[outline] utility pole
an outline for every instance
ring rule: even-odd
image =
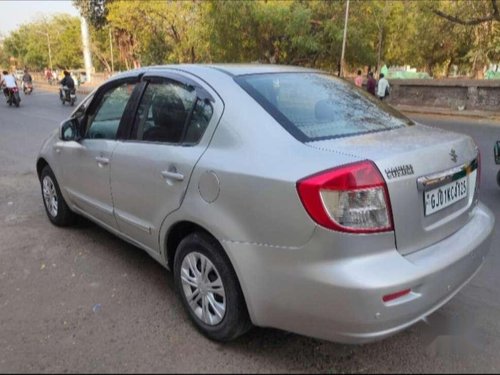
[[[87,21],[85,17],[81,16],[81,29],[83,49],[85,69],[86,71],[86,82],[91,82],[92,68],[92,64],[90,48],[90,42],[88,25]]]
[[[111,26],[109,26],[109,39],[110,43],[111,61],[111,74],[115,73],[114,72],[114,65],[113,48],[112,39]]]
[[[343,38],[342,51],[341,56],[340,69],[339,73],[340,77],[343,77],[344,69],[344,59],[346,42],[347,34],[348,17],[349,11],[349,0],[347,0],[345,17],[345,21]]]

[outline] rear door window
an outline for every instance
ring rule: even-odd
[[[413,125],[412,121],[382,102],[377,98],[357,88],[345,81],[319,73],[280,73],[276,74],[260,74],[240,76],[236,78],[237,83],[244,89],[288,131],[300,141],[305,142],[356,135],[393,129]]]
[[[176,144],[196,144],[201,138],[213,114],[213,109],[209,101],[198,99],[195,88],[180,83],[168,82],[149,83],[145,91],[139,106],[134,126],[134,139],[141,141],[158,142]]]

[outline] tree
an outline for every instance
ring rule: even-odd
[[[33,69],[42,69],[52,64],[53,67],[66,68],[77,68],[81,66],[81,53],[79,27],[79,21],[77,17],[73,17],[66,15],[56,15],[49,19],[41,18],[35,21],[22,25],[16,30],[12,32],[4,39],[3,48],[5,54],[16,59],[18,66],[27,66]]]
[[[464,32],[467,33],[467,38],[468,44],[466,48],[462,48],[461,55],[457,60],[466,65],[472,70],[472,75],[477,78],[482,78],[484,72],[488,64],[496,62],[500,59],[500,49],[499,45],[500,37],[500,15],[497,0],[485,0],[479,1],[465,0],[460,2],[441,1],[438,8],[431,8],[433,13],[449,24],[455,25]],[[442,10],[443,6],[447,9]]]
[[[111,0],[73,0],[74,6],[79,10],[81,15],[86,18],[91,25],[96,29],[100,29],[107,24],[108,5],[113,1]]]
[[[485,1],[478,1],[476,0],[472,1],[463,1],[462,4],[457,4],[461,9],[466,2],[468,9],[473,9],[474,15],[479,14],[486,14],[481,17],[469,18],[472,16],[468,14],[465,14],[469,12],[463,11],[458,12],[462,16],[453,16],[438,9],[433,8],[433,12],[437,15],[446,19],[452,22],[463,25],[477,25],[492,21],[500,21],[500,14],[498,5],[496,0],[490,0],[490,6],[488,9]],[[467,19],[460,18],[462,17],[467,17]]]

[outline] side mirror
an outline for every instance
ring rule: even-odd
[[[494,154],[495,162],[496,164],[500,164],[500,141],[496,141],[496,143],[494,147]]]
[[[64,121],[60,124],[59,131],[59,138],[64,141],[77,141],[79,140],[78,129],[78,123],[76,119],[75,118],[71,118],[71,119]]]

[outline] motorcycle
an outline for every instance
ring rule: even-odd
[[[33,84],[30,82],[25,82],[27,83],[23,83],[23,91],[25,95],[30,95],[32,93],[33,89]]]
[[[73,87],[73,89],[70,89],[66,86],[64,86],[60,88],[60,98],[63,105],[67,102],[72,106],[75,104],[77,98],[76,97],[76,91]]]
[[[11,107],[13,103],[16,107],[19,107],[21,99],[20,98],[19,94],[19,90],[16,86],[12,88],[6,88],[4,91],[5,94],[7,99],[7,104]]]

